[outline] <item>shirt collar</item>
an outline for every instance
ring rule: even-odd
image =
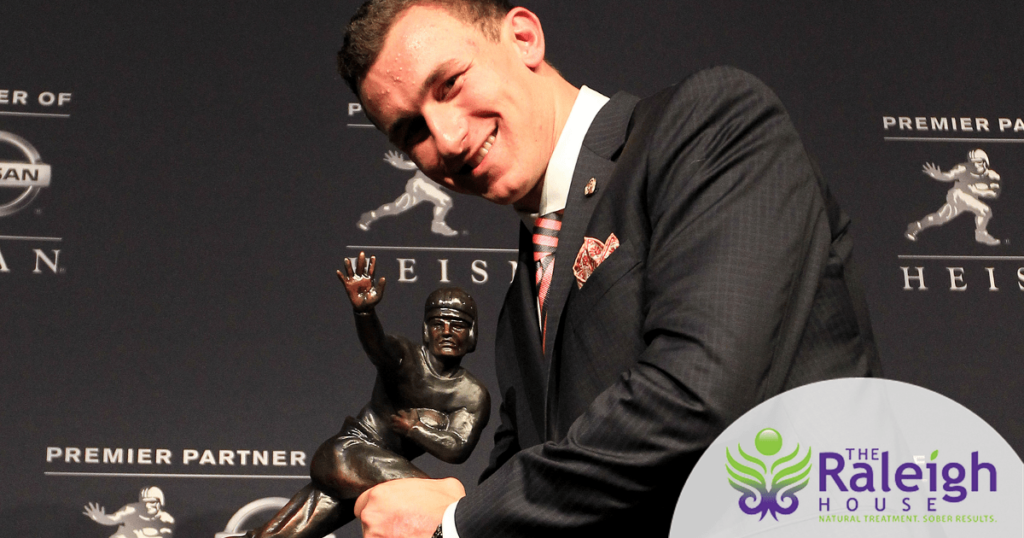
[[[549,161],[543,180],[541,197],[538,212],[532,213],[517,211],[528,229],[532,229],[537,216],[561,210],[565,208],[573,175],[584,139],[594,119],[603,106],[608,102],[609,98],[583,85],[575,101]]]

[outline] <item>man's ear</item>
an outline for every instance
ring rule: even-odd
[[[531,69],[535,69],[543,64],[545,55],[545,41],[541,24],[538,17],[530,11],[521,7],[514,7],[506,16],[504,22],[504,30],[509,33],[512,40],[520,53],[525,65]]]

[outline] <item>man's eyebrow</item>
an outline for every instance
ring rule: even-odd
[[[457,62],[457,59],[450,59],[436,66],[421,86],[418,93],[418,100],[421,100],[438,81],[446,75]],[[395,141],[396,132],[413,118],[407,117],[401,117],[388,126],[384,131],[390,140]]]
[[[421,96],[437,83],[439,79],[445,76],[449,72],[453,65],[458,62],[454,59],[450,59],[438,65],[427,78],[420,90],[420,94]]]

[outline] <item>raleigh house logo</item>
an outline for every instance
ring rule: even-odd
[[[14,146],[23,155],[27,162],[0,161],[0,208],[0,218],[15,214],[29,205],[39,193],[41,189],[50,185],[51,169],[49,165],[43,163],[40,155],[36,148],[23,138],[8,132],[0,131],[0,143]],[[5,194],[14,191],[13,198]]]
[[[984,523],[995,519],[991,514],[972,514],[959,511],[957,504],[967,500],[969,487],[971,492],[998,492],[998,473],[995,464],[983,460],[979,450],[971,451],[969,463],[939,458],[939,450],[932,451],[929,457],[915,456],[912,461],[892,461],[889,449],[872,448],[849,448],[819,454],[819,512],[846,511],[841,515],[818,515],[821,522],[855,522],[868,521],[894,509],[900,515],[898,521],[916,521],[915,511],[922,521],[952,513],[949,522]],[[833,506],[832,492],[839,496]],[[909,494],[922,494],[917,500]]]
[[[941,461],[938,450],[932,451],[930,457],[914,456],[913,461],[892,461],[889,450],[876,447],[819,451],[817,470],[819,522],[848,522],[871,521],[875,518],[890,519],[886,512],[895,508],[898,512],[936,512],[942,503],[959,503],[967,499],[968,491],[998,491],[996,465],[981,460],[980,451],[972,451],[969,462]],[[726,467],[730,486],[741,493],[739,508],[747,515],[760,514],[759,521],[769,514],[778,522],[778,515],[792,515],[800,505],[796,493],[804,489],[811,481],[812,451],[809,446],[802,457],[799,443],[786,455],[775,458],[784,445],[781,434],[773,428],[764,428],[755,436],[754,445],[760,457],[750,455],[738,444],[736,458],[726,447]],[[919,491],[931,494],[920,504],[905,494]],[[833,493],[838,493],[841,498],[832,499]]]
[[[1024,502],[1024,465],[1011,446],[981,418],[959,404],[932,391],[901,382],[874,378],[845,378],[808,384],[786,391],[756,406],[727,427],[712,443],[690,471],[676,505],[669,538],[701,537],[816,538],[820,536],[895,538],[910,536],[942,536],[947,538],[1002,537],[1020,538],[1024,533],[1021,507]]]
[[[787,515],[792,513],[799,507],[799,501],[795,494],[808,485],[811,468],[811,450],[809,446],[805,455],[798,463],[792,463],[800,453],[799,442],[793,451],[786,455],[778,458],[772,458],[783,448],[783,439],[779,432],[771,428],[764,428],[755,436],[754,445],[760,455],[770,462],[770,466],[760,458],[749,455],[737,444],[737,453],[746,463],[740,463],[726,448],[727,468],[730,485],[742,494],[739,500],[739,508],[748,515],[760,514],[760,520],[770,513],[777,522],[777,514]]]

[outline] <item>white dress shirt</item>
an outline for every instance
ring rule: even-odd
[[[517,211],[529,230],[533,230],[534,222],[538,216],[561,210],[565,208],[573,174],[584,139],[594,119],[598,113],[610,99],[586,86],[582,86],[553,151],[543,178],[542,191],[538,211],[534,213]]]

